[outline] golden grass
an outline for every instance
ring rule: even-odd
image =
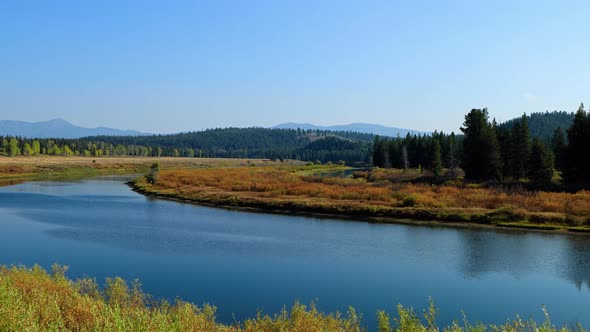
[[[360,316],[351,307],[346,315],[338,313],[327,314],[318,311],[314,304],[306,306],[296,302],[290,309],[271,316],[260,313],[254,318],[228,325],[216,321],[216,307],[206,304],[200,307],[194,304],[178,300],[172,304],[165,301],[154,301],[142,291],[138,281],[128,283],[120,278],[107,278],[105,288],[100,288],[94,279],[86,278],[73,281],[65,276],[66,267],[54,265],[51,274],[38,266],[32,268],[0,266],[0,331],[149,331],[240,332],[358,332],[365,331]],[[482,324],[456,323],[441,330],[436,324],[437,310],[431,300],[429,309],[424,311],[424,317],[420,318],[412,309],[399,305],[394,320],[384,311],[377,312],[378,332],[446,331],[453,332],[502,331],[515,332],[520,331],[561,332],[574,331],[568,328],[556,329],[547,318],[543,324],[517,319],[498,326],[487,326]],[[580,328],[575,331],[584,331]]]
[[[144,192],[208,203],[276,209],[296,210],[371,217],[398,217],[427,220],[470,221],[485,223],[511,221],[559,224],[572,226],[587,226],[590,216],[590,192],[584,191],[569,193],[510,191],[499,188],[487,188],[471,186],[394,183],[387,181],[370,182],[363,178],[330,178],[300,175],[303,167],[252,167],[244,168],[186,170],[165,170],[160,173],[160,179],[156,185],[149,185],[141,178],[136,181],[135,187]]]
[[[151,301],[149,295],[143,293],[137,281],[130,284],[120,278],[107,279],[105,288],[101,290],[95,280],[88,278],[73,281],[65,277],[65,267],[55,265],[52,273],[48,273],[40,267],[36,266],[30,269],[22,267],[0,267],[0,331],[196,331],[243,332],[265,331],[360,331],[359,319],[355,316],[346,317],[339,314],[324,314],[318,311],[313,304],[308,307],[297,302],[290,311],[284,311],[273,317],[261,314],[256,318],[232,325],[224,325],[215,321],[216,308],[207,304],[201,307],[179,300],[172,304],[165,301]]]
[[[8,157],[0,156],[0,183],[18,180],[35,180],[53,178],[76,178],[102,175],[125,174],[135,174],[145,172],[151,163],[159,162],[162,168],[187,169],[202,168],[216,168],[258,165],[276,165],[280,163],[262,159],[242,159],[208,158],[138,157],[70,157],[52,156]],[[282,164],[299,165],[303,163],[298,161],[288,161]]]

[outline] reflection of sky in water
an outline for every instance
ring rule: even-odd
[[[471,319],[499,323],[516,313],[542,319],[541,304],[547,305],[555,322],[579,320],[590,326],[590,290],[590,237],[507,231],[471,230],[374,224],[238,212],[149,199],[134,193],[122,183],[128,178],[104,178],[75,182],[33,182],[0,188],[0,263],[50,266],[54,262],[70,265],[72,277],[88,275],[101,279],[107,276],[119,275],[129,279],[140,278],[148,292],[173,299],[177,296],[199,303],[209,302],[219,306],[219,319],[232,323],[232,312],[238,319],[255,315],[258,308],[274,312],[298,299],[306,302],[318,298],[322,310],[344,310],[351,304],[365,314],[366,321],[372,326],[376,309],[393,309],[397,302],[422,308],[431,295],[440,307],[442,323],[461,318],[460,311],[464,310]]]

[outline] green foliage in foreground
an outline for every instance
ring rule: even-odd
[[[217,323],[215,317],[216,308],[206,304],[201,307],[180,300],[172,304],[165,301],[152,301],[149,296],[142,292],[139,282],[135,281],[130,284],[119,278],[107,279],[105,287],[101,289],[94,279],[86,278],[74,281],[65,277],[66,267],[54,265],[50,274],[37,265],[32,268],[0,266],[0,331],[220,331],[237,331],[287,332],[291,331],[322,332],[334,331],[349,332],[365,331],[359,315],[351,307],[345,316],[339,313],[327,314],[319,312],[313,303],[309,307],[296,302],[289,311],[285,309],[273,316],[259,314],[255,318],[231,325]],[[442,329],[436,325],[437,310],[432,301],[421,317],[414,310],[398,306],[396,315],[393,319],[384,311],[377,312],[378,332],[403,331],[458,331],[537,331],[542,332],[565,331],[583,331],[582,327],[558,329],[551,324],[548,316],[543,324],[517,319],[498,326],[468,323],[465,318],[461,324],[457,323]]]

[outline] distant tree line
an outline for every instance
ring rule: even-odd
[[[435,132],[431,135],[415,135],[407,134],[405,138],[389,138],[376,136],[374,140],[372,155],[374,165],[383,168],[418,168],[431,169],[436,175],[440,175],[443,167],[453,171],[458,168],[462,153],[462,138],[452,133],[448,135],[441,132]]]
[[[558,126],[547,143],[541,137],[532,137],[528,122],[528,118],[525,114],[519,121],[515,121],[510,129],[489,121],[487,109],[474,109],[466,115],[462,130],[465,136],[463,142],[464,155],[462,165],[468,179],[479,180],[513,180],[528,179],[538,182],[547,182],[552,181],[555,169],[562,172],[563,180],[567,183],[590,183],[590,177],[585,168],[589,161],[590,141],[590,116],[582,103],[574,116],[570,126],[565,130]]]
[[[116,156],[161,157],[165,156],[178,157],[193,157],[206,158],[210,157],[231,158],[258,158],[316,160],[337,162],[341,160],[349,162],[369,162],[370,156],[369,151],[374,135],[354,132],[335,132],[318,130],[247,128],[227,128],[169,135],[135,136],[100,136],[75,139],[36,139],[0,136],[0,154],[11,156],[55,155],[60,156],[89,156],[93,157]]]
[[[530,117],[523,115],[520,119],[511,120],[509,124],[498,125],[495,120],[490,121],[487,109],[472,109],[466,116],[461,130],[464,135],[458,136],[435,133],[431,136],[409,136],[405,138],[383,139],[376,137],[373,146],[373,162],[375,166],[400,168],[421,167],[432,169],[435,174],[440,174],[441,167],[446,167],[452,170],[458,165],[465,171],[465,179],[479,181],[495,180],[500,181],[516,181],[524,179],[540,183],[552,181],[555,169],[562,172],[563,180],[567,183],[590,183],[590,173],[585,169],[590,163],[590,114],[581,104],[575,115],[563,112],[543,113]],[[544,130],[537,129],[537,133],[545,133],[548,128],[555,128],[548,139],[532,135],[529,123],[529,119],[535,119],[536,124],[545,123]],[[558,122],[552,122],[547,119],[561,119],[566,126],[565,132]]]
[[[292,155],[293,159],[301,160],[314,161],[318,160],[324,162],[351,161],[370,163],[370,144],[365,141],[357,141],[344,139],[334,136],[329,136],[322,139],[318,139],[308,144],[304,147],[295,150]]]
[[[540,138],[545,144],[550,144],[554,131],[559,127],[564,130],[572,125],[575,116],[575,112],[554,111],[552,112],[540,112],[527,115],[528,126],[530,130],[531,137]],[[521,122],[521,117],[519,117],[500,124],[499,126],[506,129],[510,129],[517,124]]]

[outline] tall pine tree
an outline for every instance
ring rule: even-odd
[[[590,115],[584,109],[584,105],[581,104],[576,114],[572,126],[567,130],[568,140],[568,146],[566,150],[564,173],[564,179],[570,183],[590,183],[590,172],[587,170],[590,165]]]
[[[548,150],[543,142],[539,138],[535,138],[532,143],[531,152],[529,163],[529,177],[532,181],[539,182],[550,182],[553,177],[553,159],[551,154]]]
[[[564,133],[560,126],[554,131],[551,142],[551,146],[554,157],[555,165],[555,169],[562,170],[564,166],[565,140]]]
[[[440,143],[438,139],[434,139],[432,143],[432,156],[431,167],[433,171],[435,176],[440,176],[442,172],[442,166],[441,148]]]
[[[512,172],[512,176],[517,179],[524,178],[528,176],[528,162],[530,155],[530,131],[528,125],[528,119],[525,113],[521,118],[521,122],[516,124],[512,129],[511,133],[512,149],[511,164]]]
[[[500,150],[494,129],[489,122],[487,109],[472,109],[465,117],[465,121],[461,130],[465,136],[463,142],[463,156],[462,165],[465,172],[465,178],[472,180],[478,180],[501,179],[501,167]]]

